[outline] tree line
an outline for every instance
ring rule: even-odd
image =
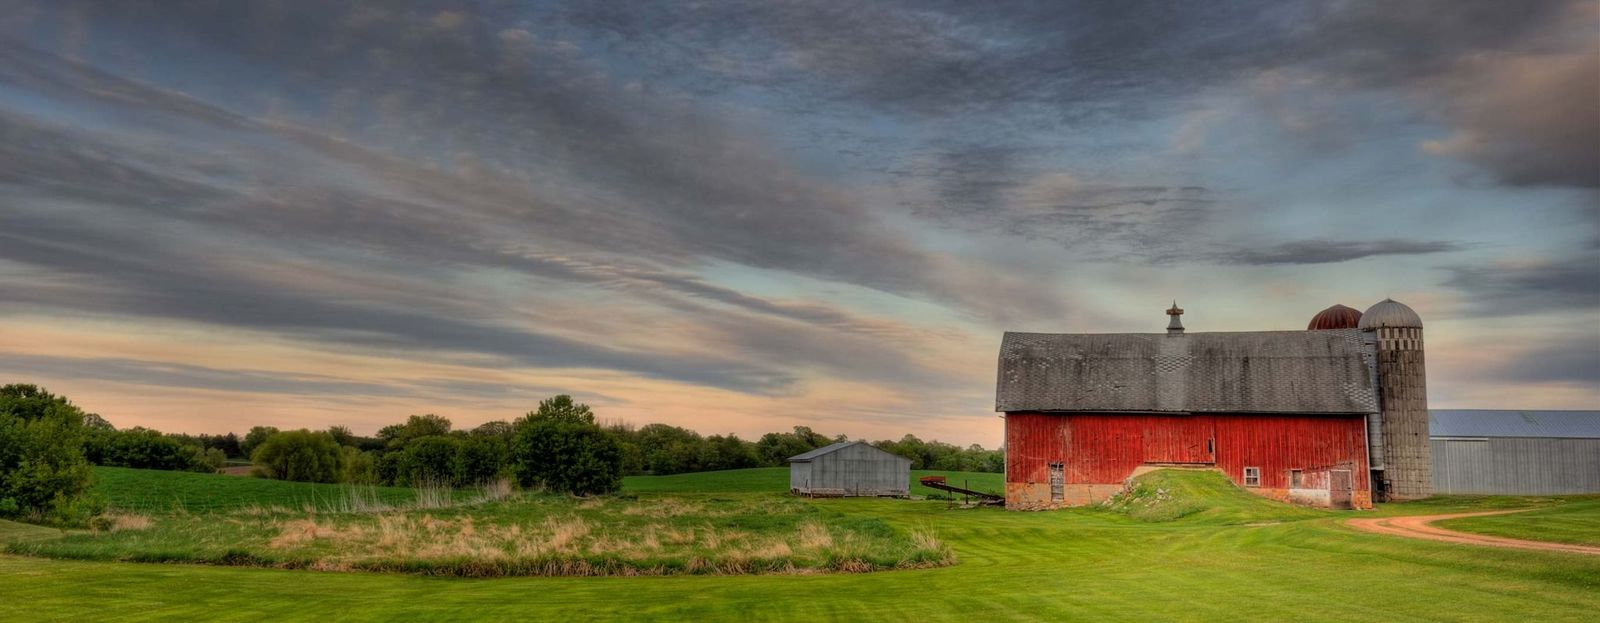
[[[84,412],[66,399],[32,385],[0,386],[0,516],[73,523],[98,513],[104,504],[88,495],[89,465],[213,472],[232,462],[252,465],[256,476],[296,481],[406,486],[475,486],[506,479],[525,487],[580,494],[616,491],[623,475],[678,473],[786,465],[788,457],[848,439],[843,435],[828,437],[802,425],[747,441],[733,434],[704,435],[685,428],[660,423],[636,427],[622,422],[599,422],[590,408],[565,395],[549,398],[518,419],[492,421],[470,429],[456,429],[447,417],[415,414],[370,436],[355,435],[344,425],[322,430],[285,430],[257,425],[243,434],[209,435],[167,434],[141,427],[120,430],[98,414]],[[999,472],[1003,469],[1003,452],[920,439],[908,434],[898,440],[879,440],[871,445],[911,459],[913,469]]]

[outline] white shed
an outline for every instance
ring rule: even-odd
[[[846,441],[816,449],[790,458],[791,474],[791,493],[810,496],[875,496],[908,497],[911,460],[876,448],[862,441]]]

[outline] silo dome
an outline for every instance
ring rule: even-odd
[[[1419,315],[1408,306],[1390,299],[1386,299],[1371,307],[1362,314],[1358,325],[1361,330],[1373,330],[1384,327],[1397,328],[1422,328],[1422,323]]]
[[[1340,304],[1335,304],[1315,315],[1308,324],[1307,330],[1324,330],[1357,328],[1362,315],[1360,311]]]

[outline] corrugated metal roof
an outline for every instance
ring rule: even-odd
[[[1600,438],[1600,411],[1512,410],[1430,410],[1430,437],[1541,437],[1564,438]]]
[[[864,441],[842,441],[809,451],[789,458],[788,461],[792,462],[801,461],[808,461],[816,457],[833,452],[842,448],[858,444],[865,443]]]
[[[1358,330],[1346,330],[1167,334],[1069,334],[1005,333],[1000,354],[996,411],[1376,413],[1377,399],[1369,363],[1371,355]]]

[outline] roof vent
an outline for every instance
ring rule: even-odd
[[[1183,309],[1179,308],[1174,300],[1171,308],[1169,308],[1165,313],[1171,317],[1167,329],[1168,336],[1179,336],[1183,335],[1185,330],[1180,318],[1184,311]]]

